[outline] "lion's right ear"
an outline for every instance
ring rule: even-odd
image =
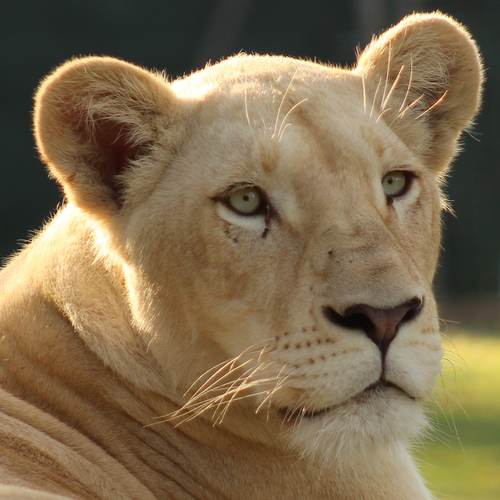
[[[160,136],[168,142],[168,130],[175,127],[181,113],[178,101],[168,84],[162,77],[131,64],[116,59],[104,57],[89,57],[70,61],[57,69],[43,81],[36,95],[34,125],[37,144],[43,161],[47,164],[51,173],[63,187],[69,200],[86,210],[102,215],[118,210],[126,200],[128,175],[140,168],[154,168],[148,160]]]
[[[372,103],[370,117],[375,107],[377,122],[381,117],[405,143],[428,165],[436,172],[444,172],[457,150],[457,143],[463,130],[469,126],[479,110],[483,80],[483,72],[481,58],[476,44],[467,30],[454,19],[438,12],[410,15],[372,41],[360,55],[355,71],[363,77],[369,99]]]

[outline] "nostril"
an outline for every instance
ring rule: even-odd
[[[326,305],[323,309],[323,313],[326,319],[331,323],[348,329],[361,330],[376,344],[383,353],[385,353],[389,345],[396,336],[401,325],[412,320],[417,317],[423,307],[423,298],[415,297],[397,306],[389,308],[378,308],[370,306],[366,304],[358,304],[348,307],[344,312],[344,314],[340,314],[331,307]]]
[[[415,297],[402,305],[408,308],[408,310],[400,322],[400,324],[411,321],[418,316],[421,311],[423,307],[423,298],[418,297]]]
[[[333,324],[349,329],[368,331],[372,331],[375,327],[375,326],[369,317],[361,313],[355,313],[357,312],[342,315],[337,312],[330,306],[325,306],[323,309],[323,313],[326,319]]]

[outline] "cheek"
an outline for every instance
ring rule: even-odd
[[[224,220],[207,217],[200,225],[191,244],[198,247],[203,254],[203,265],[198,265],[192,269],[196,274],[196,280],[210,291],[211,295],[223,300],[246,299],[254,295],[262,294],[270,285],[273,275],[269,271],[269,255],[274,253],[273,243],[259,234],[255,230],[243,228],[232,224]]]
[[[405,222],[400,226],[404,238],[406,249],[413,262],[418,265],[420,272],[424,273],[427,280],[432,281],[435,271],[440,248],[440,218],[439,201],[424,190],[421,196],[408,208],[405,218]]]
[[[421,245],[420,252],[426,257],[425,261],[428,277],[431,282],[435,274],[441,246],[441,205],[439,193],[437,186],[433,186],[426,199],[422,201],[422,217],[424,221],[422,231],[425,235],[420,244]]]

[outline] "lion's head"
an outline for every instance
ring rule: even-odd
[[[459,136],[478,111],[482,68],[476,46],[464,28],[445,15],[412,15],[376,39],[363,51],[354,69],[343,69],[285,57],[238,55],[174,82],[130,64],[110,58],[82,58],[61,66],[42,85],[36,99],[36,135],[42,157],[65,190],[68,199],[94,226],[101,255],[120,270],[138,348],[101,349],[102,358],[132,381],[166,392],[181,408],[171,417],[177,424],[204,417],[255,440],[293,447],[306,454],[408,440],[424,425],[422,403],[429,395],[440,369],[441,350],[438,318],[432,288],[440,244],[440,215],[445,203],[441,190],[443,177],[456,150]],[[115,356],[128,356],[128,363],[116,362]]]

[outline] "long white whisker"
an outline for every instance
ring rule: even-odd
[[[218,378],[213,381],[214,377],[224,370],[225,366],[220,369],[206,382],[191,396],[189,400],[191,401],[195,399],[206,390],[212,388],[233,373],[241,369],[253,361],[254,360],[250,359],[236,366],[233,365],[239,360],[236,359],[231,362],[229,371],[223,372],[222,376]]]
[[[392,50],[392,46],[390,42],[389,41],[387,66],[386,75],[383,94],[381,102],[381,106],[383,110],[383,104],[385,101],[386,94],[389,78],[390,66],[391,62]]]
[[[410,90],[413,78],[413,60],[411,54],[410,57],[410,74],[406,92],[403,100],[399,109],[399,114],[404,109]]]
[[[370,118],[372,117],[374,109],[377,96],[380,87],[381,81],[381,77],[379,77],[379,79],[374,95],[371,108],[370,114]]]
[[[245,349],[239,354],[233,358],[223,362],[208,370],[197,378],[193,384],[192,383],[190,387],[184,394],[184,398],[192,390],[198,381],[215,368],[220,367],[216,372],[211,375],[209,379],[204,382],[195,392],[191,397],[196,396],[208,383],[222,371],[229,366],[231,370],[225,374],[222,378],[218,379],[219,382],[228,375],[234,371],[234,364],[246,354],[252,353],[257,350],[260,346],[259,344],[253,344]],[[265,346],[260,349],[259,359],[263,351],[270,346]]]
[[[417,119],[421,118],[423,116],[439,105],[441,103],[442,103],[446,96],[448,92],[448,90],[446,90],[439,99],[434,102],[428,109],[418,115],[416,118]]]
[[[180,412],[178,411],[170,414],[163,422],[173,420],[191,415],[199,415],[207,410],[211,407],[218,406],[229,396],[233,395],[238,392],[254,387],[260,384],[274,381],[274,378],[269,378],[265,379],[258,379],[249,383],[236,387],[229,391],[225,391],[224,393],[195,403],[190,406],[183,406]],[[269,391],[263,391],[264,395]]]
[[[287,123],[283,128],[283,129],[280,136],[278,138],[278,142],[281,142],[282,138],[283,138],[285,133],[287,129],[288,128],[293,126],[293,124],[291,123]]]
[[[217,372],[231,364],[235,362],[236,358],[232,358],[229,360],[225,360],[210,368],[204,372],[198,377],[195,380],[184,393],[182,397],[186,397],[202,379],[210,373],[215,371]],[[203,383],[209,382],[211,378],[218,373],[213,373],[208,380]]]
[[[281,134],[284,123],[285,125],[286,120],[296,108],[298,108],[300,105],[308,100],[308,98],[303,98],[302,100],[298,102],[290,108],[290,110],[285,114],[279,129],[278,132],[278,138],[280,141],[281,137]]]
[[[361,78],[362,78],[362,82],[363,98],[363,109],[365,115],[366,113],[366,99],[367,101],[366,88],[365,78],[364,73]]]
[[[268,391],[267,395],[259,405],[255,411],[256,415],[264,405],[266,402],[271,400],[273,395],[282,387],[284,383],[287,379],[287,377],[284,377],[280,380],[278,379],[275,385],[272,390]]]
[[[217,386],[200,394],[196,399],[187,402],[178,410],[169,415],[174,417],[179,414],[190,410],[206,403],[207,402],[217,403],[224,400],[228,396],[229,396],[243,384],[245,384],[244,388],[250,387],[254,382],[262,383],[270,381],[274,381],[275,377],[260,379],[247,383],[248,375],[252,376],[255,372],[255,367],[251,367],[238,377],[219,386]],[[216,393],[217,395],[208,397],[210,393]],[[239,383],[240,385],[236,387]]]
[[[407,111],[413,108],[420,100],[424,98],[424,94],[422,94],[408,105],[398,116],[401,120],[403,118]]]
[[[224,401],[226,397],[231,396],[235,397],[241,389],[241,387],[248,383],[248,381],[258,370],[261,365],[260,363],[254,366],[249,369],[237,379],[233,383],[224,393],[221,398],[214,412],[214,419]]]
[[[376,120],[376,123],[387,113],[390,111],[391,111],[392,108],[387,108],[383,110],[378,116]]]
[[[225,389],[229,386],[229,388],[233,385],[238,382],[254,369],[254,367],[250,367],[235,379],[227,381],[223,384],[217,383],[230,374],[228,373],[212,384],[200,393],[194,396],[187,401],[178,411],[182,411],[182,408],[187,408],[202,401],[209,393],[218,392],[223,389],[227,391],[230,389]],[[240,370],[246,365],[253,362],[255,360],[247,360],[244,364],[240,365],[232,370],[233,374],[236,371]]]
[[[285,363],[281,368],[276,376],[276,381],[275,385],[268,393],[268,394],[261,403],[260,403],[255,412],[257,414],[268,399],[272,397],[272,396],[282,385],[288,378],[288,376],[282,377],[282,373],[285,369],[287,365]]]
[[[208,388],[194,398],[189,399],[177,412],[180,412],[184,409],[186,409],[194,405],[201,404],[199,403],[208,400],[206,399],[202,399],[214,393],[219,395],[221,391],[226,391],[231,389],[236,383],[240,381],[253,369],[253,367],[248,369],[239,377],[233,380],[230,380],[220,385],[216,385],[212,388]]]
[[[382,104],[382,110],[384,110],[390,98],[400,79],[402,72],[404,69],[404,65],[402,65],[390,89],[387,95]]]
[[[249,126],[249,128],[253,130],[253,127],[252,127],[250,118],[249,113],[248,105],[247,86],[247,78],[245,75],[245,79],[244,98],[244,106],[246,119]]]
[[[223,423],[222,422],[228,410],[234,399],[239,393],[245,385],[249,385],[247,383],[254,374],[267,368],[274,363],[272,362],[268,363],[265,363],[257,366],[254,371],[245,378],[242,383],[234,393],[230,399],[225,403],[225,407],[222,412],[219,418],[219,423]],[[261,385],[265,379],[263,379],[259,382],[255,381],[250,385],[253,387],[256,385]],[[274,381],[274,377],[267,380]],[[216,410],[216,412],[219,411],[219,405]]]
[[[287,95],[295,77],[297,73],[298,69],[298,67],[294,72],[285,91],[283,95],[279,106],[278,109],[276,118],[273,132],[272,137],[276,137],[276,134],[278,126],[279,119],[281,112],[281,110]]]

